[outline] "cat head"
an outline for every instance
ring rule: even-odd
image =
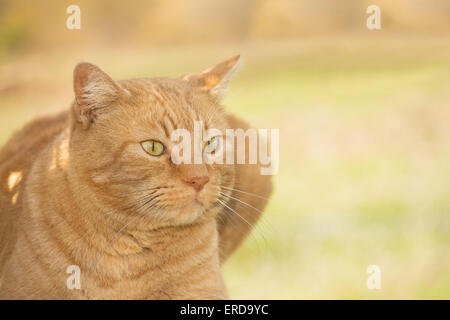
[[[78,64],[74,71],[74,87],[75,97],[70,131],[71,169],[84,189],[88,189],[98,201],[131,227],[145,228],[151,226],[187,224],[214,214],[220,209],[217,200],[221,186],[231,188],[234,184],[234,169],[232,165],[175,163],[171,153],[175,143],[170,139],[174,130],[183,129],[194,134],[194,121],[202,121],[204,130],[216,128],[224,132],[228,125],[226,115],[219,102],[241,58],[236,56],[200,73],[189,74],[178,78],[145,78],[116,81],[95,64],[84,62]],[[202,145],[211,149],[209,140]]]

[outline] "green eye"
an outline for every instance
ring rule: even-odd
[[[214,137],[205,143],[205,152],[210,153],[214,152],[217,149],[218,145],[218,138],[216,137]]]
[[[152,140],[148,140],[148,141],[141,142],[141,145],[145,151],[149,154],[153,156],[158,156],[162,155],[166,151],[165,147],[161,142]]]

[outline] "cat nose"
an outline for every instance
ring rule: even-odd
[[[209,176],[207,168],[204,164],[185,164],[181,163],[176,167],[179,173],[182,181],[183,181],[190,185],[198,192],[200,192],[204,186],[209,180]]]
[[[201,176],[197,177],[193,177],[184,181],[191,185],[197,192],[200,192],[203,188],[205,184],[209,182],[209,177],[207,176]]]

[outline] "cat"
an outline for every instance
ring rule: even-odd
[[[204,121],[205,127],[249,129],[248,123],[226,112],[220,101],[241,58],[236,56],[202,72],[174,78],[155,77],[116,81],[94,63],[82,62],[76,65],[73,79],[75,99],[70,109],[59,114],[34,120],[14,135],[0,153],[0,299],[227,299],[227,294],[221,272],[221,265],[240,244],[258,220],[272,191],[271,176],[260,175],[259,165],[243,164],[174,164],[171,159],[171,133],[178,128],[192,129],[194,119]],[[74,277],[70,270],[78,270],[78,282]]]

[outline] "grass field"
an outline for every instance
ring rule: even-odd
[[[224,102],[229,110],[242,116],[258,128],[280,128],[280,172],[274,177],[275,191],[264,218],[250,238],[223,267],[231,298],[277,299],[308,298],[381,298],[450,298],[450,38],[346,37],[229,45],[152,48],[88,48],[53,51],[40,50],[4,57],[0,64],[0,145],[6,142],[13,131],[35,116],[67,108],[72,98],[71,86],[72,68],[77,61],[88,60],[98,63],[115,78],[164,75],[173,76],[203,69],[240,51],[244,61]],[[382,290],[368,290],[366,286],[366,268],[373,263],[381,268]]]

